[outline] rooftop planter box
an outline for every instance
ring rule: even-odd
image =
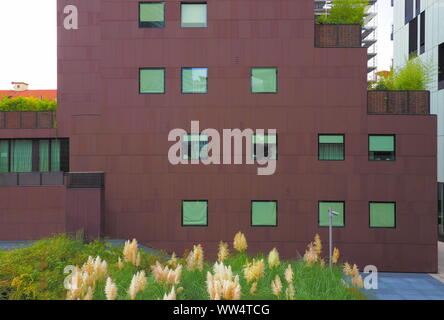
[[[356,24],[315,24],[315,47],[324,48],[362,48],[362,29],[360,25]]]
[[[368,105],[367,103],[368,110],[368,114],[379,115],[389,114],[398,115],[430,115],[430,91],[376,91],[368,91]]]
[[[48,129],[55,128],[56,112],[54,111],[0,111],[0,129]]]

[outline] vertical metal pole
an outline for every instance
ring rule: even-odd
[[[329,265],[331,268],[332,262],[332,227],[332,209],[330,208],[328,209],[329,221]]]

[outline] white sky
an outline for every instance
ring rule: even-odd
[[[1,45],[0,56],[0,89],[11,89],[11,81],[22,81],[30,84],[30,89],[57,89],[57,53],[56,43],[57,39],[56,22],[56,0],[0,0],[0,41]],[[378,31],[377,58],[378,70],[386,70],[390,68],[393,51],[392,44],[390,40],[391,24],[393,20],[390,0],[378,0]]]

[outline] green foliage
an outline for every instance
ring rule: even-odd
[[[322,15],[317,18],[317,24],[359,24],[362,26],[364,25],[364,21],[366,6],[368,6],[368,0],[336,0],[332,2],[332,8],[329,10],[328,15]]]
[[[430,63],[424,63],[421,59],[413,58],[407,61],[404,66],[397,69],[392,69],[387,75],[380,78],[373,87],[374,90],[426,90],[433,78],[433,70]]]
[[[54,100],[43,99],[43,100],[31,97],[22,97],[12,98],[4,97],[0,99],[0,111],[48,111],[57,110],[57,102]]]

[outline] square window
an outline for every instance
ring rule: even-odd
[[[277,68],[252,68],[252,74],[251,78],[252,84],[252,93],[277,93]]]
[[[207,27],[207,3],[181,3],[181,27],[186,28]]]
[[[320,201],[319,204],[319,219],[318,217],[320,227],[329,227],[329,209],[331,209],[335,212],[339,213],[339,215],[332,215],[332,227],[345,227],[345,203],[342,201]]]
[[[258,227],[265,226],[277,227],[277,201],[252,201],[252,208],[251,215],[252,213],[251,222],[252,226]]]
[[[262,160],[277,160],[277,135],[258,135],[254,134],[252,139],[253,147],[253,159]]]
[[[332,161],[339,161],[345,159],[344,149],[344,135],[319,135],[318,139],[319,156],[319,160]]]
[[[208,135],[184,135],[182,142],[182,151],[183,159],[187,160],[191,160],[208,159]]]
[[[148,68],[144,69],[140,69],[140,94],[160,94],[165,93],[165,69],[161,68]]]
[[[370,202],[370,228],[395,228],[396,224],[396,204],[393,202]]]
[[[140,2],[139,5],[139,28],[161,28],[165,27],[165,13],[164,15],[165,7],[165,3],[161,2]]]
[[[207,68],[182,68],[182,93],[207,93],[207,75],[208,71]]]
[[[395,151],[395,135],[369,135],[369,161],[395,161],[396,156]]]
[[[201,200],[197,201],[186,200],[182,202],[182,226],[208,226],[208,201]]]

